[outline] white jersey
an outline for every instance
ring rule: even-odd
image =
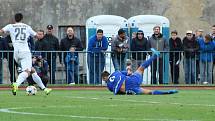
[[[32,29],[29,25],[22,23],[16,23],[14,24],[9,24],[3,28],[1,29],[5,32],[9,32],[10,34],[14,49],[14,51],[25,51],[30,52],[30,50],[28,44],[28,40],[29,36],[36,36],[36,32],[32,30]]]

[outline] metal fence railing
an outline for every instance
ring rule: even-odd
[[[105,70],[109,71],[110,73],[116,70],[125,70],[127,65],[131,64],[133,70],[136,70],[141,63],[148,58],[149,58],[151,53],[148,51],[137,51],[139,52],[130,51],[126,53],[117,54],[112,52],[94,53],[83,51],[78,51],[73,53],[65,51],[34,51],[33,54],[33,59],[32,63],[41,77],[46,76],[46,80],[51,84],[83,84],[100,85],[105,83],[101,79],[101,72]],[[194,53],[185,53],[182,51],[162,51],[159,59],[154,60],[150,67],[146,69],[143,75],[143,84],[149,84],[147,85],[156,84],[192,84],[196,85],[205,84],[214,84],[213,78],[214,60],[214,52],[200,53],[202,52]],[[18,64],[13,60],[13,51],[0,51],[0,83],[8,84],[15,81],[20,69]]]

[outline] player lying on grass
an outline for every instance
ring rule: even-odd
[[[143,78],[142,76],[144,72],[144,68],[145,69],[151,64],[153,60],[157,59],[158,56],[159,58],[160,52],[155,50],[156,49],[151,48],[153,54],[150,58],[140,65],[140,66],[133,74],[130,66],[127,67],[127,71],[116,71],[111,74],[106,71],[103,72],[101,76],[102,76],[103,82],[104,80],[107,84],[107,88],[116,95],[117,94],[131,94],[138,95],[143,94],[160,95],[169,94],[173,94],[179,92],[176,90],[170,90],[166,91],[152,90],[145,89],[141,87],[142,82]]]

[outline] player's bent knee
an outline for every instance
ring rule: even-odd
[[[36,71],[32,66],[31,70],[31,74],[36,72]]]
[[[24,73],[25,71],[28,75],[29,76],[30,75],[30,71],[28,70],[24,70]]]

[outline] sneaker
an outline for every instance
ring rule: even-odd
[[[154,56],[155,54],[157,57],[160,56],[160,52],[156,50],[153,48],[151,48],[151,50]]]
[[[13,83],[12,86],[12,94],[15,95],[16,95],[16,93],[18,89],[17,83]]]
[[[49,95],[52,90],[53,89],[47,88],[45,88],[44,91],[46,95]]]
[[[73,83],[69,83],[69,85],[75,85],[74,81]]]
[[[136,93],[135,92],[131,90],[127,90],[126,93],[126,95],[136,95]]]

